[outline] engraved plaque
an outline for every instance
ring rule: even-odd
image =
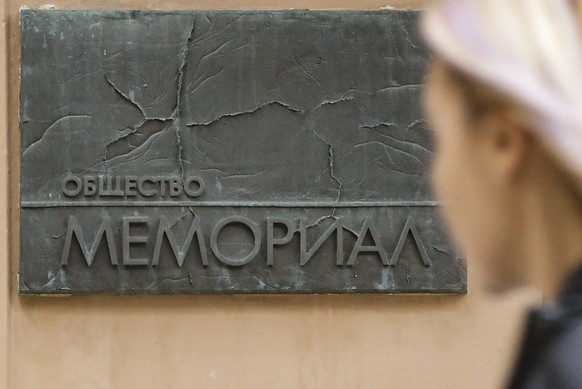
[[[422,117],[420,99],[428,54],[416,35],[417,12],[278,11],[23,11],[21,65],[21,232],[19,285],[20,293],[251,293],[466,292],[466,270],[446,237],[430,187],[428,168],[432,154],[431,133]]]

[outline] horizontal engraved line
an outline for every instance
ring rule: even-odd
[[[51,208],[74,207],[224,207],[247,208],[362,208],[385,207],[435,207],[440,204],[436,201],[404,201],[346,202],[323,201],[321,202],[287,202],[283,201],[267,202],[259,202],[213,201],[202,202],[188,201],[139,201],[129,202],[107,201],[21,201],[21,208]]]

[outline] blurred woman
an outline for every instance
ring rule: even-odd
[[[485,271],[487,285],[491,290],[501,291],[527,284],[539,287],[549,303],[530,312],[522,346],[509,386],[513,388],[582,388],[582,4],[582,0],[443,0],[425,16],[423,27],[424,36],[435,56],[426,91],[425,103],[429,119],[435,129],[436,149],[433,171],[436,191],[443,203],[443,212],[459,249],[472,261],[478,261]]]

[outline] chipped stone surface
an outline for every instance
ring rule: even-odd
[[[185,293],[465,292],[466,272],[447,239],[439,221],[427,174],[433,148],[427,122],[422,119],[420,98],[428,55],[416,36],[417,12],[401,11],[21,11],[22,40],[21,97],[21,238],[20,293],[112,292],[117,293]],[[170,186],[194,180],[190,192]]]

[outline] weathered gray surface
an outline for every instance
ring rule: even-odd
[[[447,240],[430,192],[427,171],[432,152],[430,133],[422,119],[420,99],[427,54],[415,34],[415,12],[324,12],[302,11],[263,12],[59,11],[22,11],[21,154],[21,233],[20,292],[30,293],[112,292],[116,293],[279,292],[465,292],[466,272]],[[215,226],[236,216],[256,227],[256,251],[251,230],[237,222],[221,230]],[[189,194],[166,183],[156,179],[193,180]],[[335,223],[335,229],[310,259],[303,255]],[[174,252],[164,231],[157,240],[161,224],[174,239]],[[183,244],[192,226],[192,244],[183,251]],[[105,231],[101,243],[93,243],[100,227]],[[120,191],[108,192],[108,178],[114,188],[119,179]],[[269,242],[277,244],[268,255]]]

